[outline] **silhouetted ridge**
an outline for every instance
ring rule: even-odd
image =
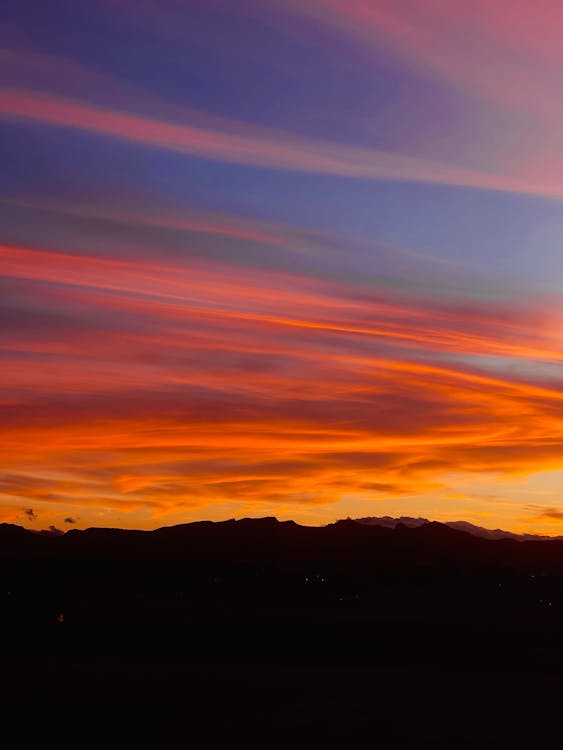
[[[448,521],[441,524],[453,529],[455,529],[469,533],[475,536],[491,540],[512,539],[519,541],[546,541],[563,540],[563,536],[550,537],[550,536],[530,534],[524,533],[520,534],[500,529],[490,529],[478,526],[466,521]],[[365,517],[353,519],[361,524],[395,529],[399,524],[412,528],[416,528],[431,523],[428,519],[421,517],[413,517],[403,516],[396,518],[388,516],[381,517]]]
[[[416,534],[419,538],[432,539],[439,541],[445,540],[449,541],[454,540],[464,541],[471,537],[468,532],[456,529],[436,521],[430,521],[418,527],[409,527],[403,524],[398,524],[396,530],[410,534]]]
[[[34,555],[48,549],[44,543],[49,540],[42,536],[34,532],[14,524],[4,523],[0,525],[0,555],[5,556],[21,556]]]
[[[30,536],[34,533],[18,525],[7,523],[0,523],[0,540],[4,541],[11,538],[15,538],[22,539]]]
[[[521,541],[516,545],[512,539],[491,540],[439,522],[407,523],[397,520],[394,527],[345,519],[322,527],[309,527],[268,517],[255,519],[249,518],[217,522],[205,521],[160,528],[152,531],[105,528],[72,529],[62,535],[42,535],[14,525],[1,525],[0,530],[0,557],[38,557],[67,559],[168,560],[232,563],[324,561],[347,565],[357,563],[381,565],[506,565],[526,568],[532,566],[554,570],[563,570],[563,542]]]

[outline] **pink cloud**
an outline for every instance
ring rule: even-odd
[[[563,195],[563,180],[542,180],[541,175],[531,181],[521,175],[514,177],[470,170],[437,162],[385,151],[304,138],[239,123],[222,121],[222,128],[214,118],[209,126],[176,123],[104,108],[70,99],[38,93],[4,88],[0,90],[0,117],[73,128],[158,148],[176,151],[189,156],[273,169],[377,180],[392,180],[433,183],[556,196]]]

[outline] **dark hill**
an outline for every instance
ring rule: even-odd
[[[563,572],[563,541],[523,541],[515,544],[513,539],[485,539],[451,525],[432,522],[411,525],[399,522],[391,526],[344,520],[322,527],[300,526],[292,521],[282,522],[270,517],[264,518],[192,523],[146,531],[103,528],[73,529],[62,535],[43,535],[9,524],[0,525],[0,558],[17,558],[162,561],[235,563],[290,562],[297,564],[315,561],[348,565],[362,562],[387,566],[400,565],[426,566],[430,564],[476,566],[497,565],[518,570],[541,568],[545,572]]]
[[[340,746],[362,744],[366,736],[374,736],[385,747],[537,747],[537,721],[533,722],[527,739],[520,717],[514,725],[514,712],[527,717],[531,700],[556,712],[563,684],[563,542],[488,540],[439,523],[395,524],[393,528],[344,520],[319,528],[265,518],[195,523],[144,531],[97,528],[44,535],[15,526],[0,525],[0,636],[4,645],[0,661],[0,696],[7,716],[20,710],[27,737],[31,717],[40,734],[68,731],[69,722],[77,722],[73,736],[85,731],[105,744],[117,725],[126,726],[126,742],[134,736],[160,747],[224,747],[236,737],[257,736],[256,746],[329,747],[336,737]],[[496,735],[477,730],[474,716],[492,710],[499,726]]]
[[[481,527],[466,521],[448,521],[443,524],[451,528],[465,531],[475,536],[491,540],[508,539],[513,539],[517,541],[544,541],[563,540],[562,536],[551,537],[543,535],[529,534],[526,533],[520,534],[500,529],[492,529]],[[365,517],[354,519],[359,523],[374,526],[379,526],[387,528],[394,528],[400,524],[411,528],[415,528],[430,523],[428,519],[421,517],[408,517],[403,516],[398,518],[387,516],[381,517]]]

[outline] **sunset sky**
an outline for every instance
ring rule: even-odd
[[[558,0],[98,0],[21,0],[4,8],[0,26],[0,430],[0,519],[35,528],[105,526],[151,528],[196,520],[270,515],[316,526],[349,516],[412,515],[536,533],[563,534],[563,4]]]

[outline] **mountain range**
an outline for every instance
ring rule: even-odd
[[[468,565],[475,569],[487,565],[509,567],[521,570],[535,569],[548,570],[563,574],[563,540],[529,535],[517,535],[498,530],[492,531],[461,522],[441,523],[408,517],[347,519],[320,527],[302,526],[292,521],[280,521],[272,517],[213,522],[204,521],[159,528],[151,531],[104,528],[72,529],[63,534],[55,530],[40,532],[9,524],[0,524],[0,558],[67,560],[181,561],[195,563],[230,565],[327,563],[347,566],[356,565],[395,567],[405,565],[415,568],[430,565]]]
[[[517,541],[540,541],[563,540],[563,536],[553,536],[530,534],[526,533],[520,534],[500,529],[490,529],[479,526],[466,521],[447,521],[442,523],[452,529],[466,532],[475,536],[491,540],[508,539],[513,539]],[[399,517],[383,516],[381,517],[365,517],[354,519],[359,523],[369,525],[380,526],[388,528],[395,528],[400,524],[410,528],[415,528],[430,523],[429,519],[422,517],[416,517],[403,516]]]

